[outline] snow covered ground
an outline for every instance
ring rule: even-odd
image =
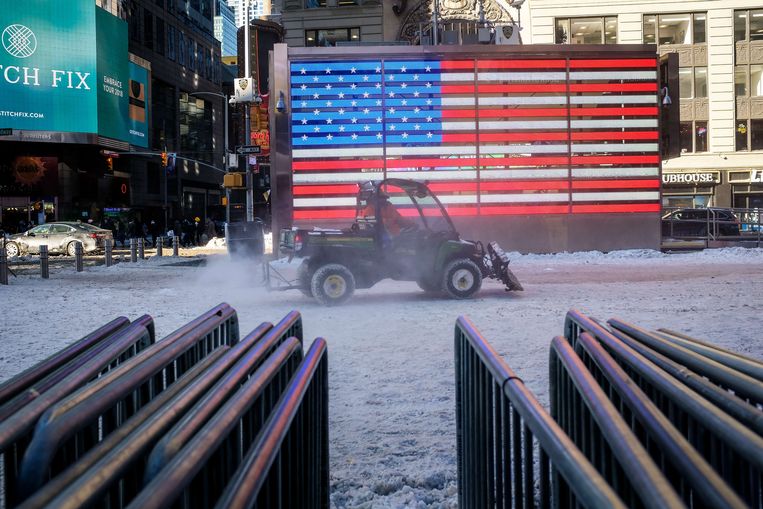
[[[293,308],[303,314],[307,342],[320,335],[329,343],[330,387],[330,423],[332,506],[337,507],[456,507],[456,448],[454,414],[453,327],[458,315],[468,315],[546,407],[548,403],[547,349],[552,337],[561,333],[565,311],[573,307],[602,319],[617,317],[651,328],[663,326],[704,338],[757,359],[763,359],[762,321],[763,315],[763,250],[724,249],[683,254],[663,254],[652,251],[597,252],[553,255],[512,255],[512,268],[526,288],[524,293],[506,293],[498,283],[487,281],[477,298],[465,302],[425,296],[414,283],[386,281],[369,290],[360,290],[346,306],[325,309],[296,291],[269,293],[259,286],[260,271],[245,263],[232,262],[223,254],[206,254],[207,266],[175,266],[169,257],[110,267],[89,267],[82,273],[57,268],[46,282],[37,276],[11,277],[10,286],[0,288],[0,381],[7,379],[116,316],[125,315],[133,319],[146,312],[154,317],[160,338],[219,302],[228,302],[238,311],[242,335],[263,321],[276,321]]]

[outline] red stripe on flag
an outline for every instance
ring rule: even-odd
[[[475,111],[472,109],[464,109],[462,110],[442,110],[441,113],[442,118],[475,118]]]
[[[656,116],[658,113],[658,107],[617,107],[595,108],[588,107],[580,108],[576,108],[572,107],[570,110],[570,116]]]
[[[647,67],[656,68],[657,63],[655,59],[599,59],[593,60],[588,59],[584,60],[570,60],[570,69],[587,68],[610,68],[614,69],[621,68],[643,68]]]
[[[618,179],[612,180],[576,180],[572,182],[572,189],[623,189],[646,188],[660,188],[660,179],[636,179],[632,180]]]
[[[550,93],[567,92],[566,84],[534,84],[510,85],[486,84],[478,83],[478,88],[480,93]]]
[[[566,68],[566,60],[519,60],[478,60],[477,63],[478,69],[539,69],[546,68],[555,69]]]
[[[441,85],[441,94],[474,94],[475,90],[474,85]]]
[[[570,84],[570,92],[630,92],[657,91],[657,83],[653,82],[647,82],[645,83],[621,83],[617,84],[593,83]]]
[[[660,134],[656,131],[617,131],[613,132],[572,132],[572,140],[578,141],[581,140],[657,140]]]
[[[383,161],[379,160],[364,160],[339,160],[317,161],[294,161],[292,165],[293,171],[308,170],[337,170],[352,169],[375,168],[384,168]]]
[[[566,165],[569,161],[568,157],[564,156],[562,157],[519,157],[497,158],[480,158],[480,164],[486,166],[517,166],[540,165]]]
[[[476,134],[472,133],[450,133],[442,135],[442,140],[444,143],[453,142],[475,142],[477,138]]]
[[[480,142],[507,141],[516,141],[520,142],[525,141],[535,141],[540,140],[544,141],[549,140],[561,140],[566,141],[568,138],[568,132],[546,132],[542,133],[524,132],[509,132],[495,133],[481,132],[479,136]],[[447,142],[446,137],[449,135],[443,135],[443,140]]]
[[[542,181],[517,181],[495,182],[481,182],[480,187],[480,191],[505,191],[528,190],[552,190],[569,189],[569,182],[566,180],[546,180]]]
[[[387,168],[427,167],[453,167],[476,166],[477,162],[477,158],[413,158],[409,159],[387,159]]]
[[[350,184],[348,185],[295,185],[293,188],[293,195],[298,196],[334,194],[349,194],[353,195],[357,193],[358,189],[358,184]]]
[[[482,205],[480,209],[480,215],[488,216],[495,215],[521,215],[544,214],[565,214],[569,212],[569,207],[566,205],[553,205],[531,206],[522,205],[520,206],[486,206]]]
[[[448,213],[451,217],[456,216],[477,216],[477,207],[465,207],[450,205],[446,205],[445,207]],[[440,216],[440,212],[435,209],[425,209],[425,215],[431,215],[427,211],[431,210],[433,216]]]
[[[647,156],[572,156],[572,163],[581,165],[600,164],[655,164],[660,162],[660,155],[651,155]]]
[[[661,212],[661,206],[659,203],[651,204],[637,204],[618,204],[596,205],[572,205],[572,213],[636,213],[657,212]]]
[[[513,117],[567,117],[567,108],[501,108],[499,109],[479,109],[479,118]]]
[[[346,209],[308,210],[295,209],[293,212],[295,220],[324,219],[343,219],[354,218],[356,217],[356,213],[355,209]]]
[[[440,61],[440,68],[445,70],[464,69],[474,69],[474,60],[462,60],[460,61]]]

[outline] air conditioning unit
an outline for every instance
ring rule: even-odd
[[[495,44],[500,45],[516,45],[520,44],[519,34],[521,29],[518,25],[514,24],[509,24],[511,25],[496,26],[495,31]]]

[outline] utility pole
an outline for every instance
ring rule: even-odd
[[[439,0],[433,0],[433,11],[432,34],[432,41],[435,46],[439,44]]]
[[[249,156],[245,154],[246,184],[246,219],[249,223],[254,220],[253,178],[253,175],[249,163]],[[251,46],[250,35],[250,0],[246,0],[245,17],[246,18],[244,35],[245,43],[245,62],[244,66],[245,78],[252,80],[250,50]],[[245,103],[245,145],[251,145],[251,122],[250,118],[251,112],[251,103]],[[254,88],[256,84],[252,84],[255,95],[258,90]]]

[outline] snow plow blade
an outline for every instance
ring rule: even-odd
[[[523,287],[515,275],[509,268],[509,257],[499,245],[494,241],[488,244],[487,249],[490,263],[489,267],[491,272],[490,277],[502,281],[506,286],[506,291],[523,291]]]

